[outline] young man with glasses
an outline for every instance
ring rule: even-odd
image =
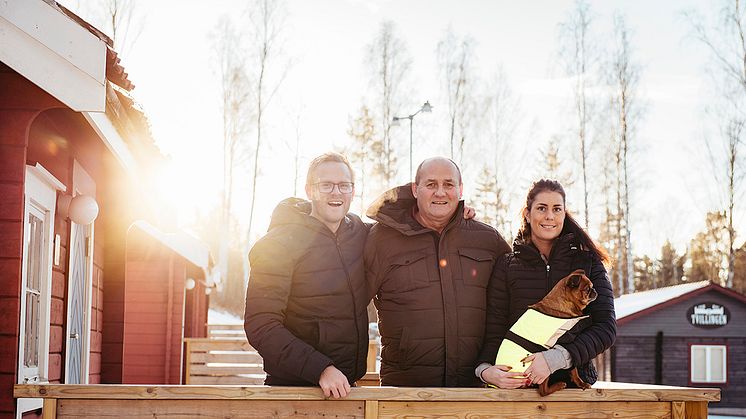
[[[248,284],[244,324],[249,343],[263,356],[267,385],[320,386],[326,397],[345,397],[353,384],[365,374],[368,336],[367,294],[363,261],[363,251],[368,229],[358,216],[348,213],[354,193],[354,173],[347,159],[339,153],[326,153],[313,160],[309,166],[305,189],[310,202],[296,198],[289,198],[280,203],[274,211],[268,233],[254,245],[249,254],[251,270]]]

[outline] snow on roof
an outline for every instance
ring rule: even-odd
[[[165,233],[159,230],[154,226],[144,221],[140,220],[134,222],[132,226],[138,228],[152,237],[194,265],[203,269],[206,275],[210,269],[209,262],[209,249],[207,245],[198,239],[183,233],[173,234],[175,233]]]
[[[617,320],[670,300],[704,287],[710,284],[710,281],[699,281],[701,282],[688,283],[628,294],[618,297],[614,300],[616,316]]]

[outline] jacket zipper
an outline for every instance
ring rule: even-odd
[[[550,264],[547,258],[545,258],[540,252],[540,255],[546,266],[545,288],[545,296],[550,290]]]
[[[346,276],[347,282],[351,297],[353,309],[353,321],[355,325],[356,335],[359,339],[360,333],[358,322],[358,316],[355,296],[353,287],[351,283],[350,275],[342,254],[339,241],[339,236],[335,234],[334,240],[342,266]],[[360,346],[359,341],[355,353],[355,361],[353,369],[355,375],[359,374],[357,370],[360,353]],[[366,346],[367,348],[367,341]]]

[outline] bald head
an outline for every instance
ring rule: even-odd
[[[462,183],[462,178],[461,174],[460,169],[456,163],[452,160],[448,158],[444,157],[432,157],[422,161],[417,168],[414,181],[415,185],[418,185],[423,178],[423,173],[427,171],[430,166],[437,165],[450,164],[455,170],[457,176],[458,184],[461,185]]]

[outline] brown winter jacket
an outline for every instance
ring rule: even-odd
[[[480,383],[474,373],[477,358],[484,339],[487,288],[497,259],[511,249],[495,229],[481,222],[463,219],[463,202],[459,203],[458,210],[441,234],[420,225],[413,217],[413,208],[417,205],[409,184],[391,191],[368,211],[368,216],[380,222],[372,227],[365,250],[366,275],[378,312],[382,346],[381,385],[408,386],[459,387],[475,386]]]
[[[355,215],[350,213],[343,219],[335,236],[321,221],[310,216],[310,202],[295,198],[284,200],[275,210],[268,233],[253,246],[249,254],[251,269],[247,292],[244,327],[249,341],[263,358],[267,385],[317,385],[321,373],[328,365],[334,365],[353,383],[365,374],[368,342],[367,294],[362,253],[369,228]]]

